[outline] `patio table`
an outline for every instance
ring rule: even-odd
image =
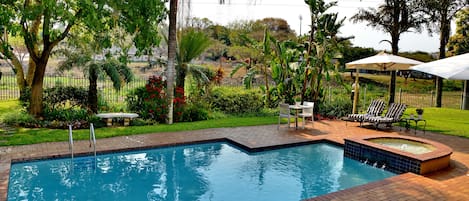
[[[295,110],[295,129],[298,129],[298,111],[303,109],[304,107],[305,106],[298,104],[294,104],[296,105],[289,105],[289,108],[293,110]]]

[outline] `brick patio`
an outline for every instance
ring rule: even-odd
[[[307,142],[325,140],[339,144],[344,144],[344,138],[360,135],[374,135],[378,134],[393,135],[404,135],[415,136],[443,143],[454,149],[451,158],[451,166],[444,170],[422,176],[410,173],[403,174],[379,181],[314,198],[307,200],[435,200],[469,200],[469,139],[428,132],[424,134],[418,131],[416,135],[412,132],[400,131],[399,127],[393,130],[381,131],[358,127],[358,123],[348,123],[347,127],[344,121],[328,121],[324,120],[315,122],[313,126],[309,125],[308,129],[302,130],[287,129],[285,125],[278,130],[276,125],[231,128],[209,129],[186,132],[174,132],[127,136],[103,139],[97,140],[97,151],[102,153],[120,150],[126,150],[206,141],[217,140],[228,140],[250,149],[262,149],[268,147]],[[69,153],[67,141],[22,146],[0,147],[0,200],[6,200],[8,186],[9,168],[12,161],[59,157],[67,157]],[[89,141],[77,141],[74,147],[76,155],[89,154]]]

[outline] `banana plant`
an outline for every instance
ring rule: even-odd
[[[274,90],[276,90],[277,100],[286,102],[291,104],[295,102],[294,97],[300,94],[301,84],[303,80],[302,76],[301,76],[305,66],[303,62],[299,62],[300,55],[300,51],[297,44],[289,41],[281,42],[271,39],[274,45],[274,52],[272,60],[271,60],[272,78],[276,84]]]
[[[323,79],[330,80],[330,72],[334,72],[336,69],[332,61],[339,56],[338,47],[339,43],[349,38],[341,38],[337,37],[339,30],[343,25],[344,19],[338,19],[337,13],[325,13],[330,8],[336,5],[336,2],[332,2],[327,4],[322,0],[305,0],[306,4],[310,7],[311,15],[311,27],[310,38],[306,46],[307,46],[308,50],[305,57],[306,59],[303,84],[301,95],[302,101],[309,99],[315,102],[319,101],[323,94],[322,83],[321,83]]]
[[[230,78],[241,69],[244,68],[246,69],[246,73],[243,77],[243,84],[247,90],[248,89],[251,88],[254,79],[256,75],[262,74],[265,84],[264,86],[261,86],[262,91],[266,94],[265,98],[265,102],[268,106],[272,105],[271,94],[269,83],[270,79],[272,78],[269,66],[269,62],[272,57],[272,47],[271,49],[272,38],[269,33],[267,29],[264,30],[264,37],[262,42],[258,42],[252,39],[245,37],[246,41],[249,41],[249,47],[262,51],[257,63],[252,64],[251,58],[249,62],[242,62],[235,67],[230,74]]]

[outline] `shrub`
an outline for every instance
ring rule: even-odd
[[[44,119],[40,123],[40,127],[55,128],[67,128],[70,124],[75,129],[88,128],[90,123],[98,123],[99,121],[88,109],[88,92],[85,88],[66,86],[60,86],[56,87],[45,89],[44,94],[44,108],[43,112]]]
[[[145,86],[136,89],[126,96],[127,105],[129,110],[139,113],[142,118],[148,120],[153,120],[162,123],[166,121],[168,110],[168,105],[167,97],[165,91],[166,82],[162,78],[158,76],[151,76]],[[173,101],[174,105],[173,118],[174,121],[180,121],[182,118],[185,103],[184,90],[181,88],[175,88],[175,97]]]
[[[210,102],[213,109],[218,110],[224,112],[228,114],[233,114],[254,113],[258,112],[263,108],[262,97],[260,90],[256,89],[244,90],[246,89],[238,88],[219,87],[214,89],[211,93]]]
[[[3,115],[3,123],[4,123],[10,126],[19,127],[39,127],[39,122],[31,115],[23,111],[17,112],[19,111],[14,111],[16,112],[10,112]]]
[[[205,120],[209,119],[209,113],[207,108],[201,103],[192,103],[194,104],[190,104],[186,105],[185,109],[183,113],[182,120],[188,122],[196,121]]]
[[[64,86],[56,86],[58,87],[48,88],[44,90],[44,101],[45,107],[58,108],[73,107],[77,106],[83,108],[87,108],[88,98],[88,91],[84,88],[80,87]]]
[[[348,114],[350,114],[353,106],[350,100],[348,99],[337,99],[330,102],[321,102],[318,107],[318,112],[316,112],[322,116],[329,118],[336,118],[345,116]]]

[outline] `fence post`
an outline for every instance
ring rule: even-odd
[[[430,107],[433,107],[433,105],[434,93],[432,89],[431,94]]]
[[[460,105],[460,110],[463,110],[464,108],[463,104],[464,106],[464,90],[461,94]]]
[[[366,106],[366,98],[367,86],[366,84],[364,88],[363,99],[363,108],[367,107]]]
[[[399,103],[402,103],[402,88],[399,88]]]

